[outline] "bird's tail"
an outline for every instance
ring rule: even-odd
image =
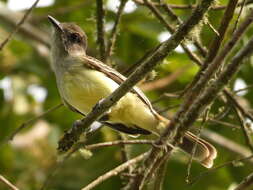
[[[180,149],[187,153],[191,155],[194,153],[194,157],[193,155],[194,160],[195,160],[201,163],[204,167],[209,168],[211,168],[213,164],[213,162],[217,155],[217,151],[216,151],[215,147],[208,142],[198,137],[190,132],[187,132],[183,138],[182,142],[178,145]],[[169,120],[166,119],[162,117],[161,119],[161,123],[159,125],[158,129],[160,130],[157,132],[161,134],[165,128],[169,123]]]

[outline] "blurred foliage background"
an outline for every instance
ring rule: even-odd
[[[6,144],[6,140],[21,124],[38,115],[61,102],[57,89],[54,75],[50,68],[49,47],[50,41],[49,34],[51,30],[47,17],[49,14],[64,22],[75,22],[84,29],[88,37],[89,46],[88,54],[99,58],[98,49],[96,42],[97,31],[96,26],[96,2],[92,0],[52,0],[48,5],[38,6],[20,30],[0,53],[0,173],[20,188],[26,190],[39,189],[42,185],[54,166],[57,158],[56,154],[57,142],[65,130],[71,127],[72,122],[82,117],[64,107],[60,108],[44,116],[17,134],[13,140]],[[113,55],[110,59],[110,63],[116,69],[123,73],[132,66],[149,50],[169,37],[167,30],[146,7],[129,1],[124,10],[121,20]],[[121,146],[97,149],[89,159],[85,159],[78,152],[72,157],[56,172],[47,188],[53,190],[75,190],[83,187],[102,174],[122,163]],[[225,190],[231,190],[247,175],[253,170],[252,163],[245,163],[228,166],[210,173],[199,180],[193,186],[187,185],[185,180],[188,158],[184,153],[176,152],[168,164],[164,185],[164,189]],[[179,46],[175,51],[168,56],[155,70],[156,75],[152,81],[145,81],[140,85],[145,91],[150,100],[155,100],[165,93],[173,93],[183,90],[192,79],[198,70],[197,66],[192,62]],[[14,25],[21,17],[25,10],[32,5],[33,1],[3,0],[0,4],[0,40],[3,41],[12,30]],[[206,128],[235,142],[246,148],[242,130],[207,121]],[[237,90],[252,84],[253,61],[249,58],[230,85],[231,90]],[[106,37],[110,35],[116,16],[117,8],[119,4],[119,0],[104,0],[106,15],[105,25]],[[221,120],[238,126],[239,122],[229,105],[225,105],[217,100],[212,106],[210,115],[214,117],[229,108],[229,113]],[[89,144],[100,142],[118,140],[119,133],[104,127],[89,140]],[[208,47],[215,34],[208,25],[204,24],[192,33],[200,38],[204,46]],[[214,164],[216,165],[242,157],[216,144],[219,154]],[[125,182],[119,177],[113,177],[96,187],[95,190],[120,189]],[[250,112],[253,101],[253,90],[250,88],[237,94],[237,98]],[[153,106],[158,110],[162,110],[170,106],[179,104],[182,100],[177,98],[164,98]],[[214,28],[218,27],[224,11],[221,9],[209,11],[208,19]],[[145,88],[145,83],[151,82],[168,77],[166,85],[158,88]],[[149,145],[130,145],[131,156],[135,156],[148,149]],[[175,13],[183,20],[188,19],[192,9],[175,9]],[[191,177],[196,176],[207,169],[194,162],[191,171]],[[252,26],[244,36],[238,45],[237,49],[243,46],[252,35]],[[166,2],[172,4],[195,4],[196,0],[167,0]],[[239,10],[237,10],[225,40],[230,38]],[[166,117],[171,117],[179,107],[174,107],[163,113]],[[219,0],[215,6],[226,5],[228,0]],[[243,9],[240,21],[244,18],[249,6]],[[29,5],[18,10],[17,6],[21,1],[24,7],[27,1]],[[189,40],[188,44],[192,51],[198,53]],[[0,183],[0,189],[7,189],[4,185]],[[251,122],[246,120],[251,128]],[[154,138],[142,136],[139,138]],[[169,17],[165,17],[172,23]],[[196,122],[196,127],[200,125]]]

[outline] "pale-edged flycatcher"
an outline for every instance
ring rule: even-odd
[[[102,99],[111,94],[114,90],[118,88],[121,83],[127,79],[124,76],[95,58],[91,57],[86,54],[87,44],[87,37],[80,27],[73,23],[61,23],[49,15],[48,17],[54,29],[52,34],[51,47],[52,67],[55,74],[59,92],[64,104],[72,110],[84,115],[90,112],[95,105]],[[124,96],[106,113],[99,119],[100,122],[122,132],[130,134],[152,134],[160,135],[163,131],[170,121],[160,115],[153,109],[151,104],[147,98],[139,88],[135,87]],[[217,154],[216,149],[209,143],[202,139],[197,137],[188,131],[179,146],[182,150],[190,154],[193,152],[193,148],[196,147],[195,152],[194,159],[198,161],[204,166],[209,168],[213,165],[213,161]]]

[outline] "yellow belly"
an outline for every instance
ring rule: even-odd
[[[80,70],[74,72],[65,74],[59,82],[61,83],[59,86],[61,96],[72,106],[79,111],[85,114],[89,113],[97,102],[111,94],[119,85],[115,82],[102,73],[97,71],[91,70]],[[136,94],[128,93],[116,103],[117,104],[112,107],[109,116],[109,121],[116,123],[122,123],[126,124],[133,125],[133,124],[151,131],[157,124],[157,121],[154,116],[150,111],[146,104],[141,101]]]
[[[71,105],[83,113],[86,114],[91,111],[91,110],[96,103],[103,98],[107,97],[110,94],[118,87],[118,84],[113,81],[104,75],[103,73],[92,70],[80,70],[82,71],[77,71],[69,73],[66,73],[63,77],[61,82],[63,87],[60,93],[61,93],[62,97]]]

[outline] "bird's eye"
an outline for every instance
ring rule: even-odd
[[[81,42],[81,38],[79,34],[75,33],[71,33],[69,36],[69,40],[74,43],[80,43]]]

